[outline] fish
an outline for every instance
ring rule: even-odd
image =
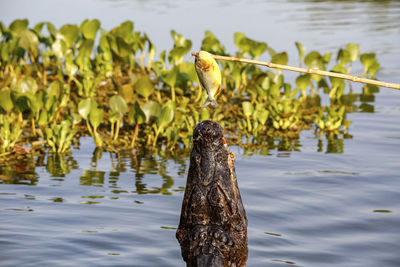
[[[216,61],[211,54],[205,51],[201,51],[199,52],[193,52],[192,54],[195,58],[195,67],[200,83],[201,87],[207,91],[208,97],[205,103],[202,107],[206,107],[210,105],[214,108],[217,108],[218,106],[216,99],[216,97],[220,94],[221,90],[221,74],[220,69]]]

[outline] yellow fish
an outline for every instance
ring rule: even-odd
[[[213,108],[217,108],[218,105],[215,99],[221,91],[221,73],[219,67],[217,63],[210,53],[203,51],[197,52],[199,53],[193,52],[191,56],[195,56],[195,68],[202,88],[207,91],[208,97],[203,107],[207,107],[210,103]]]

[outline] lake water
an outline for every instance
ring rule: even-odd
[[[238,147],[231,148],[236,155],[236,172],[248,219],[249,255],[247,266],[400,266],[400,91],[381,87],[380,93],[368,102],[362,99],[356,102],[360,110],[347,116],[352,123],[349,132],[353,137],[328,141],[324,136],[318,137],[311,131],[303,131],[298,141],[276,140],[273,146],[266,146],[256,151],[248,151]],[[94,153],[95,147],[91,138],[81,138],[80,149],[73,149],[71,156],[61,157],[50,155],[16,163],[10,166],[0,166],[0,173],[11,169],[12,176],[0,181],[0,266],[185,266],[175,234],[179,219],[188,166],[188,154],[176,158],[126,153]],[[99,18],[104,28],[109,29],[127,19],[134,20],[136,29],[147,33],[160,51],[172,47],[169,31],[174,29],[193,41],[193,50],[198,49],[205,30],[212,30],[230,52],[234,52],[233,33],[239,31],[259,41],[265,41],[277,51],[288,51],[291,65],[296,64],[297,53],[293,42],[300,41],[310,50],[335,52],[349,42],[358,42],[363,52],[375,52],[382,67],[377,77],[381,80],[400,84],[400,1],[223,1],[167,1],[163,0],[137,1],[27,1],[15,0],[0,2],[0,20],[7,24],[17,18],[28,18],[32,25],[40,21],[50,21],[59,26],[65,23],[78,23],[87,18]],[[361,85],[353,84],[353,90],[360,93]],[[360,73],[361,67],[355,66],[353,73]]]

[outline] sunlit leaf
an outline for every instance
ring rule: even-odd
[[[353,62],[360,56],[360,52],[359,45],[355,43],[348,43],[346,46],[346,50],[349,51],[350,56],[350,60]]]
[[[140,76],[134,85],[135,91],[136,92],[143,97],[147,99],[154,91],[154,85],[149,76],[147,75],[143,75],[141,76]]]
[[[66,41],[67,47],[71,48],[76,41],[77,41],[79,34],[79,30],[78,26],[70,24],[65,24],[67,25],[62,26],[59,31],[62,35],[64,38],[65,43]]]
[[[160,116],[157,119],[157,123],[159,127],[164,127],[173,120],[174,115],[174,111],[170,106],[166,105],[164,105],[161,110]]]
[[[96,128],[99,126],[102,121],[104,116],[104,112],[102,109],[97,107],[97,104],[95,105],[92,103],[89,115],[89,120],[93,127]],[[94,103],[96,102],[94,101],[93,101]]]
[[[250,102],[246,101],[242,102],[243,111],[245,116],[248,117],[246,116],[251,116],[254,111],[254,107],[253,106]]]
[[[4,89],[0,91],[0,107],[4,109],[7,113],[8,112],[13,109],[14,105],[13,102],[11,98],[10,90],[8,89]]]
[[[49,96],[53,96],[57,98],[57,99],[60,98],[61,92],[63,86],[61,82],[58,80],[54,81],[53,81],[47,89],[47,95]]]
[[[81,46],[80,46],[78,55],[76,59],[76,61],[82,69],[85,63],[85,60],[87,60],[90,58],[92,51],[94,43],[94,40],[90,39],[86,39]]]
[[[317,69],[324,70],[325,68],[323,63],[323,59],[322,55],[318,52],[317,51],[313,51],[306,55],[305,60],[304,60],[307,67],[313,69]]]
[[[209,53],[224,54],[225,52],[225,48],[220,42],[214,34],[210,31],[205,31],[205,36],[202,41],[201,50],[211,52]]]
[[[78,111],[81,116],[86,120],[88,119],[88,116],[90,112],[91,106],[91,100],[92,99],[88,98],[80,101],[78,105]]]
[[[169,85],[169,86],[174,87],[176,83],[178,72],[179,74],[179,67],[176,66],[162,76],[163,81]]]
[[[94,20],[87,20],[83,21],[80,27],[81,31],[83,35],[86,39],[90,39],[94,40],[96,36],[97,32],[100,27],[100,21],[96,19],[92,19]]]
[[[179,71],[184,73],[187,74],[189,79],[194,82],[199,83],[198,77],[193,63],[189,62],[183,62],[183,63],[179,65]]]
[[[309,86],[311,82],[311,78],[310,74],[302,74],[304,75],[299,75],[296,79],[296,84],[299,89],[304,90]]]
[[[26,50],[27,51],[31,52],[36,57],[38,54],[38,49],[37,47],[39,43],[39,40],[35,33],[29,30],[21,30],[23,31],[19,31],[18,35],[19,39],[19,46]]]
[[[288,61],[288,56],[286,52],[281,52],[283,53],[278,53],[273,56],[272,57],[271,62],[277,64],[286,65]]]
[[[124,39],[128,42],[129,38],[131,38],[131,33],[132,35],[134,25],[133,22],[128,20],[122,23],[118,26],[113,29],[112,29],[111,33],[112,33],[116,36],[120,37]]]
[[[257,111],[257,119],[262,125],[266,125],[265,124],[267,120],[269,115],[269,111],[265,109],[264,109]]]
[[[148,101],[150,102],[146,102],[141,108],[146,117],[146,121],[150,121],[151,118],[158,118],[161,112],[161,107],[159,103],[152,101]]]
[[[21,79],[19,83],[19,86],[17,86],[17,92],[21,94],[25,94],[29,93],[31,94],[35,94],[38,88],[38,87],[37,83],[35,79],[31,77],[26,77],[22,79]]]
[[[325,64],[329,64],[332,54],[332,52],[327,52],[329,53],[325,53],[322,58],[323,63]]]
[[[124,99],[119,95],[113,95],[109,100],[110,109],[120,114],[121,116],[126,113],[127,109],[127,105]]]
[[[375,63],[373,62],[376,62],[375,53],[365,53],[360,55],[360,60],[362,64],[363,64],[366,69],[369,69],[371,65]]]
[[[44,25],[46,24],[44,22],[40,22],[38,23],[33,27],[33,30],[39,37],[40,35]]]
[[[375,74],[379,71],[380,65],[376,60],[369,68],[368,71],[371,77],[375,76]]]
[[[306,52],[306,48],[299,42],[295,42],[295,44],[297,48],[299,55],[299,61],[302,62],[304,58]]]
[[[11,31],[17,33],[19,32],[27,29],[29,23],[27,19],[17,19],[12,22],[9,27]]]
[[[340,64],[336,65],[332,68],[333,73],[334,72],[341,73],[345,73],[343,74],[347,73],[347,71],[344,65]]]

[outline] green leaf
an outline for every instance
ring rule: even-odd
[[[81,31],[83,35],[86,39],[90,39],[94,40],[96,36],[97,32],[100,27],[100,21],[96,19],[92,19],[94,20],[87,20],[83,21],[80,27]]]
[[[23,30],[18,33],[19,41],[19,46],[26,50],[27,51],[31,52],[36,57],[38,54],[38,49],[37,47],[39,43],[39,40],[37,36],[32,31],[28,30]]]
[[[161,110],[161,114],[160,115],[157,119],[157,123],[160,128],[162,128],[164,127],[173,120],[174,114],[174,110],[168,105],[164,105]]]
[[[90,112],[92,99],[88,98],[87,99],[81,100],[78,105],[78,111],[81,116],[86,120],[88,120],[88,116]]]
[[[17,33],[19,32],[27,29],[29,23],[27,19],[22,19],[24,20],[17,19],[12,22],[9,27],[12,32]]]
[[[296,79],[296,83],[297,87],[301,90],[306,90],[306,88],[310,85],[311,81],[311,75],[309,74],[302,74],[304,75],[299,75]]]
[[[128,113],[128,121],[133,124],[141,124],[145,122],[146,122],[146,116],[138,103],[136,101],[134,105],[130,107],[130,109]]]
[[[194,64],[190,62],[183,62],[183,63],[179,65],[179,71],[184,73],[187,74],[187,75],[192,82],[194,82],[199,83],[198,76],[195,69]]]
[[[46,92],[48,96],[53,96],[57,99],[59,99],[61,94],[61,92],[63,85],[59,80],[54,80],[47,89]]]
[[[125,41],[129,43],[129,41],[132,37],[133,27],[133,22],[129,20],[127,20],[111,30],[111,33],[115,35],[116,36],[123,38]]]
[[[118,36],[116,39],[117,47],[117,51],[118,56],[122,57],[126,57],[130,55],[132,52],[132,48],[124,39],[124,38]]]
[[[109,122],[113,124],[114,123],[119,119],[120,119],[120,115],[119,113],[115,111],[116,112],[111,112],[113,113],[109,114],[108,118]]]
[[[179,67],[176,66],[171,69],[171,70],[167,72],[162,76],[162,80],[167,84],[172,87],[174,87],[176,83],[178,72],[179,74]]]
[[[345,49],[340,49],[337,56],[336,60],[339,61],[342,66],[346,65],[347,63],[351,61],[351,56],[349,51]]]
[[[353,62],[360,56],[360,52],[359,45],[355,43],[348,43],[346,46],[346,50],[349,51],[350,56],[350,60]]]
[[[269,115],[269,111],[265,109],[258,111],[257,116],[257,120],[261,123],[259,124],[265,125],[265,124],[267,120]]]
[[[176,46],[171,50],[170,51],[168,55],[168,59],[170,63],[175,62],[175,64],[177,64],[181,63],[184,56],[190,51],[192,44],[193,43],[189,40],[186,40],[184,45],[182,46]]]
[[[322,55],[318,52],[317,51],[313,51],[306,55],[305,60],[304,60],[307,67],[312,69],[316,69],[325,70],[324,64],[323,63],[323,59]]]
[[[55,27],[52,23],[48,22],[44,23],[46,24],[48,32],[49,32],[52,37],[55,37],[57,33],[57,31]]]
[[[253,57],[257,58],[258,57],[262,54],[268,49],[269,49],[268,45],[264,42],[259,42],[246,37],[243,33],[237,32],[234,35],[234,42],[237,47],[245,54],[249,54]]]
[[[161,111],[161,107],[159,103],[153,101],[149,101],[144,104],[141,109],[145,115],[146,117],[146,121],[148,122],[153,118],[158,118],[160,115]]]
[[[89,120],[94,129],[98,128],[98,127],[102,121],[104,116],[104,111],[100,108],[97,107],[97,103],[94,101],[93,100],[90,111],[89,116]],[[95,106],[93,103],[96,103]]]
[[[12,99],[11,100],[10,90],[8,89],[4,89],[0,91],[0,107],[4,109],[7,113],[8,112],[13,109],[14,105]]]
[[[302,62],[304,58],[306,50],[306,48],[299,42],[295,42],[295,44],[297,48],[299,55],[299,61]]]
[[[200,119],[201,121],[210,119],[210,114],[209,109],[203,108],[202,108],[200,112]]]
[[[33,30],[39,37],[40,35],[44,25],[46,24],[44,22],[40,22],[38,23],[34,26]]]
[[[239,50],[243,51],[244,53],[248,53],[250,49],[250,46],[248,42],[247,41],[248,39],[245,34],[244,34],[240,32],[235,32],[234,35],[234,42],[236,46],[237,46]]]
[[[332,68],[332,70],[333,72],[342,73],[346,74],[347,72],[346,67],[345,69],[344,65],[340,64],[336,65]]]
[[[121,117],[126,113],[127,109],[127,105],[124,99],[124,98],[119,95],[113,95],[109,100],[109,104],[112,111],[119,113]]]
[[[243,102],[242,103],[243,111],[245,116],[247,117],[252,115],[254,111],[254,107],[253,106],[250,102],[246,101],[245,101]]]
[[[86,39],[79,48],[79,52],[77,58],[76,57],[76,62],[82,67],[84,63],[85,59],[89,59],[91,56],[92,51],[94,43],[94,40],[90,39]]]
[[[268,47],[267,43],[263,42],[258,42],[254,41],[251,46],[250,54],[254,57],[257,58],[261,55],[266,51]]]
[[[78,26],[70,24],[66,24],[60,28],[59,32],[64,38],[64,40],[68,48],[72,48],[74,44],[78,39],[79,35],[79,30]]]
[[[82,119],[81,115],[77,113],[74,112],[71,114],[72,118],[72,122],[74,125],[80,123]]]
[[[29,101],[28,103],[32,114],[36,116],[40,110],[43,106],[43,91],[41,91],[33,95],[28,95]]]
[[[369,68],[368,71],[371,77],[375,76],[375,74],[379,71],[380,65],[376,60]]]
[[[134,85],[134,88],[137,93],[143,97],[147,99],[154,91],[154,85],[149,76],[147,75],[141,75],[138,79]]]
[[[324,64],[329,64],[332,54],[332,52],[327,52],[329,53],[325,53],[322,58],[323,64],[326,65]]]
[[[371,67],[373,63],[376,62],[375,53],[365,53],[360,56],[360,60],[361,62],[367,70]]]
[[[210,31],[205,31],[205,36],[202,41],[201,50],[211,52],[209,53],[221,54],[225,54],[225,48],[220,42],[214,34]]]
[[[288,56],[286,52],[281,52],[283,53],[278,53],[273,56],[272,57],[271,62],[277,64],[286,65],[288,61]]]
[[[27,94],[35,94],[38,88],[38,87],[37,83],[35,79],[31,77],[25,77],[20,80],[19,84],[16,89],[17,89],[17,92],[24,95]]]

